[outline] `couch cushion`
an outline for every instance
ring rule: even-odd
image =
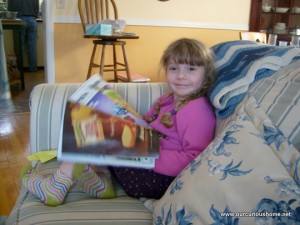
[[[273,124],[261,108],[257,106],[254,97],[248,96],[236,112],[236,116],[220,133],[204,152],[199,155],[173,182],[161,200],[155,201],[152,205],[150,200],[145,201],[146,205],[154,210],[154,222],[158,224],[253,224],[261,223],[277,224],[281,221],[287,224],[299,223],[300,219],[297,215],[300,209],[299,204],[300,188],[299,184],[300,164],[300,154]],[[263,212],[272,213],[280,213],[280,216],[276,215],[272,217],[264,216]],[[248,215],[253,212],[255,216]],[[224,212],[229,214],[222,216]],[[248,214],[241,216],[243,212]],[[290,215],[283,213],[290,212]]]
[[[261,106],[264,111],[274,124],[278,127],[300,153],[300,122],[299,118],[300,110],[300,60],[298,60],[279,70],[270,77],[261,80],[252,84],[248,92],[255,97],[259,106]],[[233,115],[225,119],[217,119],[216,136],[236,115]]]
[[[287,137],[288,137],[292,144],[300,151],[300,122],[299,118],[300,112],[300,60],[299,60],[291,64],[278,71],[272,76],[261,81],[262,82],[255,83],[251,86],[249,91],[252,93],[257,100],[259,105],[263,108],[272,121],[283,133]]]
[[[96,199],[92,198],[87,194],[80,191],[75,186],[67,196],[64,204],[56,207],[51,207],[44,204],[32,194],[23,188],[20,193],[18,200],[7,221],[6,225],[15,224],[23,225],[42,224],[73,224],[120,224],[120,220],[124,224],[132,225],[136,224],[141,225],[152,224],[152,213],[140,203],[140,201],[136,199],[128,197],[114,179],[113,183],[118,198],[110,199]],[[41,174],[45,175],[50,174],[60,166],[56,159],[43,164],[38,163],[36,166],[36,170]]]

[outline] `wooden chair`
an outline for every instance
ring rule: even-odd
[[[93,49],[88,70],[87,79],[91,76],[92,69],[99,66],[99,73],[103,76],[105,72],[113,72],[114,76],[114,80],[111,80],[116,82],[120,80],[127,82],[131,82],[130,72],[125,50],[126,42],[119,39],[136,39],[139,37],[135,35],[128,35],[114,34],[110,36],[94,35],[86,35],[86,24],[95,24],[99,23],[99,21],[107,19],[115,20],[118,19],[118,14],[117,7],[114,0],[78,0],[78,8],[81,20],[83,30],[84,34],[84,38],[92,38],[94,46]],[[105,64],[105,51],[107,46],[112,46],[113,64]],[[100,64],[95,63],[95,54],[98,46],[102,46],[102,48],[100,60]],[[123,55],[123,63],[117,61],[117,53],[116,48],[117,46],[121,47],[121,51]],[[118,76],[118,71],[125,71],[126,76]]]
[[[263,43],[267,43],[267,37],[266,33],[260,32],[252,32],[249,31],[245,32],[240,32],[240,40],[247,40]]]

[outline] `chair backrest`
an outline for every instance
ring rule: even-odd
[[[240,40],[247,40],[263,43],[267,43],[267,37],[266,33],[260,32],[240,32]]]
[[[114,19],[112,20],[118,19],[118,14],[117,7],[114,1],[115,0],[78,0],[78,8],[84,33],[85,33],[85,25],[88,24],[95,24],[99,23],[99,21],[107,19]]]

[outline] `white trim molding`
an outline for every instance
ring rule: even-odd
[[[53,14],[53,10],[52,6],[51,1],[43,1],[42,6],[44,23],[45,35],[45,44],[44,42],[45,48],[45,57],[46,61],[45,66],[45,70],[46,82],[49,83],[55,83],[55,62],[54,41],[54,29]]]
[[[248,30],[249,26],[240,25],[234,24],[223,24],[207,23],[203,23],[184,21],[161,20],[151,20],[131,19],[125,19],[126,23],[126,25],[141,26],[148,26],[169,27],[177,27],[188,28],[209,29],[231,30]],[[59,16],[54,18],[54,23],[81,23],[80,18],[78,17],[63,17]]]

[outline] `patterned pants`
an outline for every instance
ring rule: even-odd
[[[168,176],[156,173],[152,170],[142,169],[130,168],[118,167],[110,168],[112,173],[117,179],[123,188],[127,195],[136,198],[144,197],[158,199],[162,197],[169,186],[175,178],[175,177]]]

